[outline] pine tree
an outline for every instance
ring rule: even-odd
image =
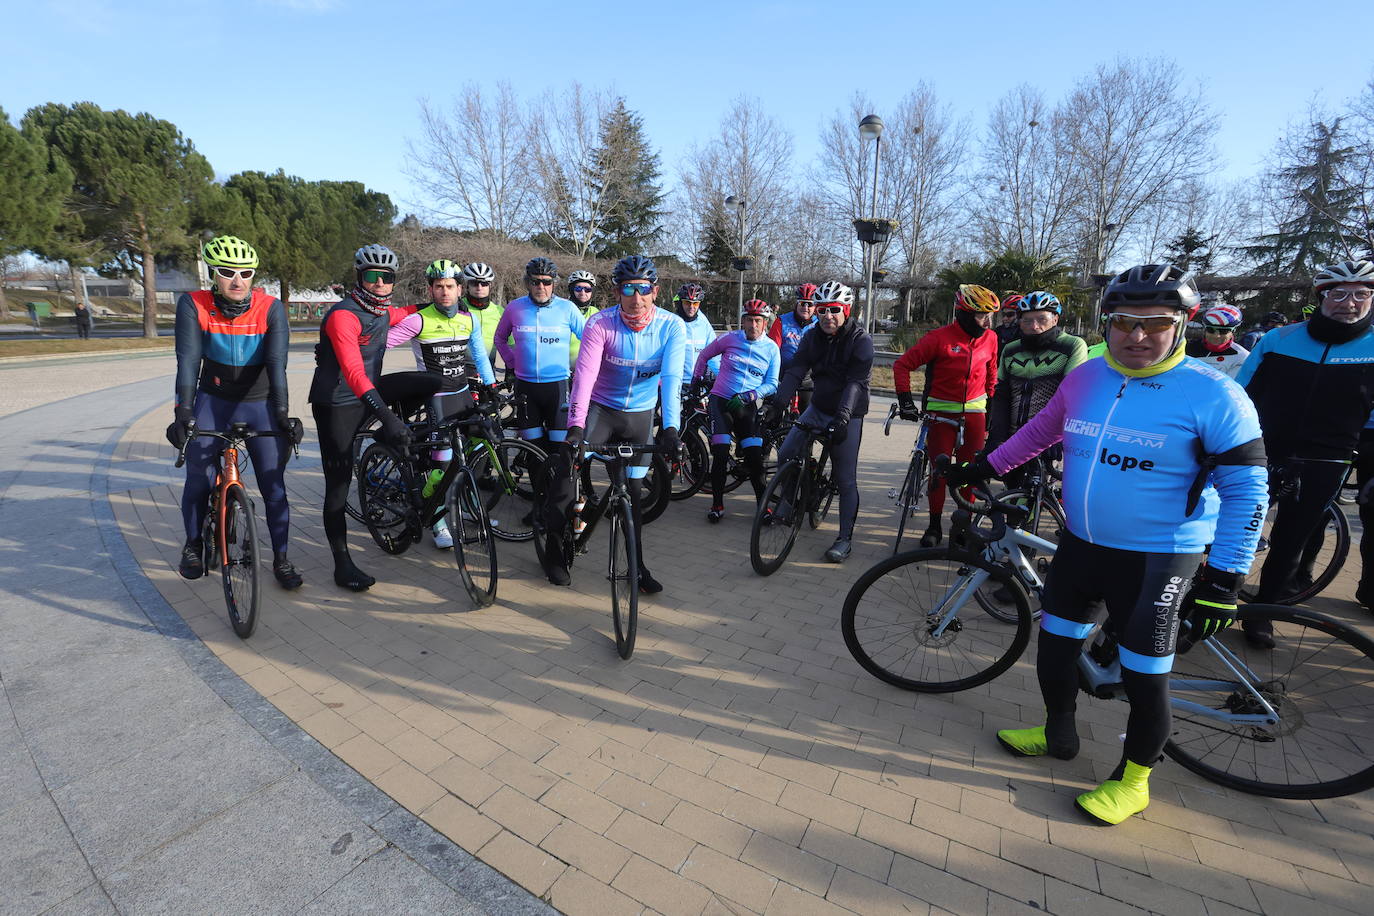
[[[1290,215],[1278,224],[1276,231],[1255,237],[1252,244],[1241,249],[1251,256],[1260,271],[1277,275],[1306,276],[1325,264],[1345,259],[1351,249],[1361,244],[1361,239],[1346,231],[1349,218],[1360,202],[1361,190],[1345,180],[1345,173],[1356,153],[1355,146],[1343,146],[1345,132],[1339,117],[1329,124],[1318,121],[1311,124],[1311,132],[1295,154],[1296,160],[1274,171]]]
[[[659,159],[649,146],[640,117],[627,109],[621,98],[602,120],[589,181],[592,187],[602,187],[602,206],[597,209],[606,214],[596,230],[592,248],[597,257],[612,259],[632,254],[646,254],[656,246],[662,234],[661,220],[666,211],[662,206],[664,194],[659,183],[660,167]]]
[[[1197,227],[1188,227],[1179,236],[1165,243],[1165,252],[1168,262],[1185,270],[1189,270],[1199,274],[1211,274],[1213,269],[1214,253],[1213,248],[1217,236],[1204,236]]]
[[[723,276],[728,270],[734,255],[734,231],[728,224],[722,212],[716,211],[708,217],[703,227],[698,243],[700,247],[695,256],[696,265],[703,271]]]
[[[11,124],[4,110],[0,107],[0,257],[12,255],[37,246],[49,238],[63,217],[63,205],[71,189],[72,175],[60,158],[49,155],[40,144],[25,136]],[[0,283],[0,320],[9,316],[3,287]]]

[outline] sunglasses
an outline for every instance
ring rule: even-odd
[[[1207,327],[1203,329],[1205,334],[1219,335],[1224,335],[1233,333],[1231,328],[1221,328]]]
[[[1140,328],[1147,335],[1152,336],[1162,334],[1176,327],[1179,320],[1179,315],[1167,315],[1139,316],[1121,313],[1111,313],[1104,316],[1112,328],[1123,333],[1132,333],[1136,328]]]
[[[1374,297],[1374,289],[1365,288],[1358,290],[1333,289],[1325,292],[1325,298],[1329,301],[1339,303],[1345,301],[1349,298],[1361,303],[1370,302]]]
[[[816,306],[815,311],[818,316],[831,315],[843,315],[844,311],[843,307],[839,306]]]
[[[576,293],[587,293],[589,294],[593,292],[593,288],[591,286],[583,285],[578,285],[571,288],[571,292]]]
[[[231,280],[238,279],[251,280],[255,274],[255,269],[236,269],[225,267],[216,267],[215,270],[217,276],[224,279]]]
[[[488,287],[491,285],[491,281],[477,280],[468,280],[467,283],[469,286],[482,287]]]
[[[364,270],[362,273],[362,280],[366,283],[375,283],[379,282],[387,284],[395,283],[396,273],[390,270]]]
[[[552,286],[554,282],[553,278],[531,277],[527,277],[527,283],[536,286]]]
[[[652,283],[623,283],[620,289],[621,295],[625,296],[640,295],[650,295],[655,287]]]

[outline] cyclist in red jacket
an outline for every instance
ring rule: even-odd
[[[902,418],[916,419],[918,409],[911,391],[910,377],[913,370],[928,364],[924,405],[931,413],[964,421],[964,441],[957,451],[957,461],[971,460],[986,442],[986,405],[996,386],[999,343],[997,335],[988,330],[1001,305],[996,294],[983,286],[963,284],[956,293],[955,321],[926,334],[893,364],[894,382]],[[933,475],[928,486],[929,524],[920,541],[923,547],[935,547],[944,539],[941,518],[945,497],[943,480]],[[927,451],[932,460],[939,455],[953,455],[956,451],[956,428],[946,423],[931,424],[927,436]]]

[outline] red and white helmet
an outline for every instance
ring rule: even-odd
[[[743,315],[747,317],[761,317],[767,319],[771,319],[773,312],[772,307],[765,301],[758,299],[750,299],[743,304]]]
[[[850,314],[854,301],[854,293],[851,288],[835,280],[825,282],[819,287],[813,297],[816,306],[835,304],[841,305],[847,318]]]
[[[1202,318],[1202,324],[1206,327],[1234,329],[1241,325],[1243,318],[1241,311],[1233,305],[1225,304],[1217,304],[1206,310]]]
[[[818,288],[815,284],[809,283],[803,283],[798,286],[796,293],[796,300],[799,302],[813,302]]]

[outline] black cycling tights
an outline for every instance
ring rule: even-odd
[[[1123,757],[1145,767],[1153,767],[1161,757],[1171,729],[1171,710],[1169,702],[1168,674],[1145,674],[1122,668],[1122,678],[1130,706]],[[1077,661],[1085,641],[1049,633],[1042,629],[1039,634],[1037,674],[1048,716],[1073,716],[1078,690]],[[1119,778],[1122,767],[1118,767],[1112,778]]]
[[[722,505],[728,465],[730,459],[731,447],[730,442],[724,443],[713,443],[711,447],[712,460],[710,473],[713,505]],[[750,446],[742,449],[742,459],[749,475],[756,499],[761,499],[764,487],[764,477],[762,451],[762,446]]]
[[[366,409],[361,403],[342,405],[311,405],[317,426],[325,485],[323,504],[323,525],[335,565],[334,578],[338,585],[354,590],[363,590],[375,583],[375,579],[359,570],[350,559],[347,543],[347,527],[345,509],[353,475],[353,440]]]

